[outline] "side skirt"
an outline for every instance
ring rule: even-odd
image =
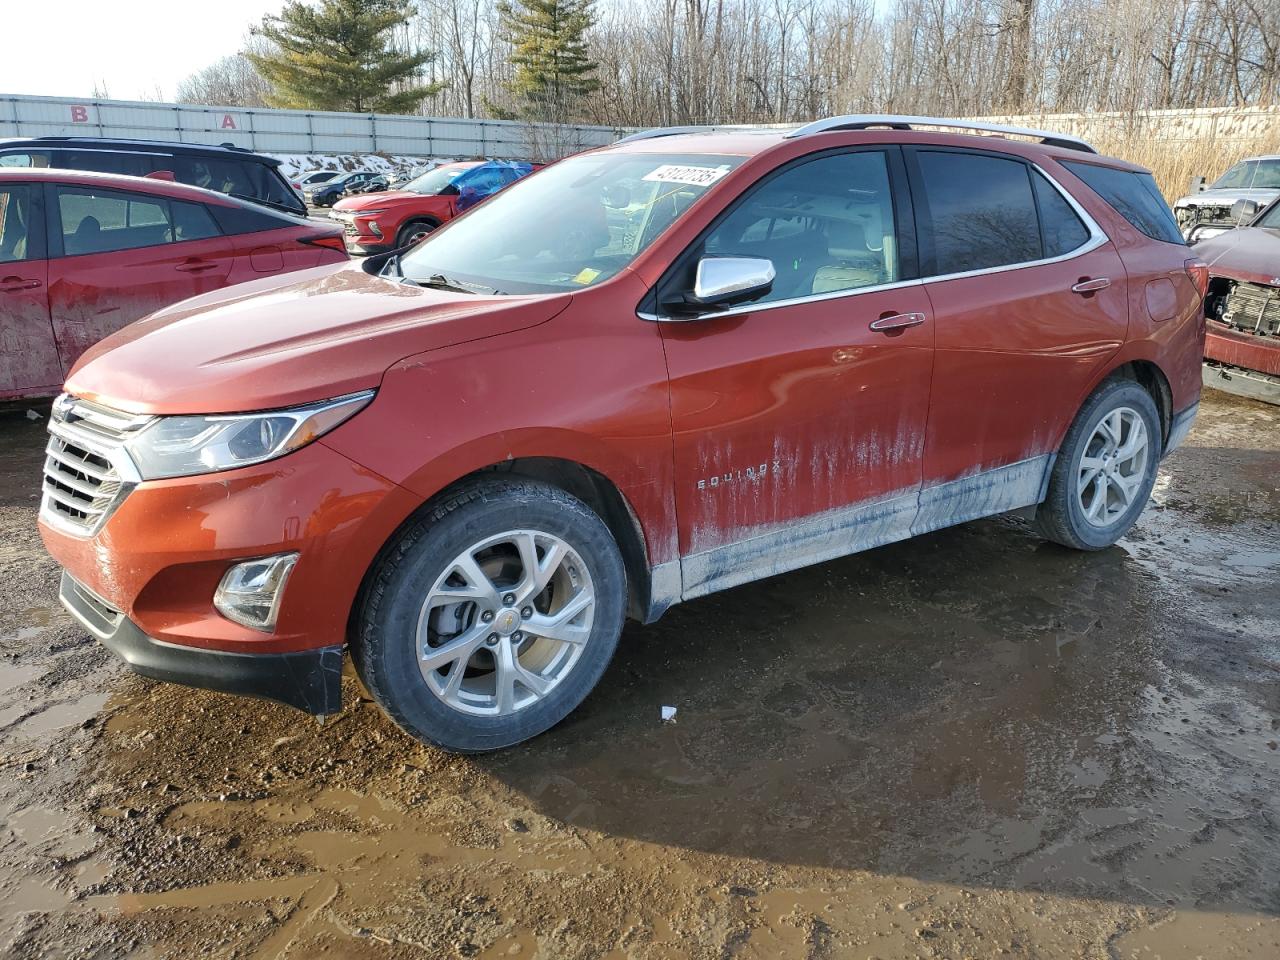
[[[1048,454],[948,482],[826,512],[811,518],[764,531],[745,539],[684,557],[680,562],[681,600],[687,600],[824,561],[862,551],[963,522],[1038,504],[1043,501],[1055,455]],[[669,563],[663,577],[654,581],[674,590]],[[668,595],[665,606],[676,601]]]

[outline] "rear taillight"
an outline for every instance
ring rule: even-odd
[[[1209,267],[1204,261],[1198,258],[1186,259],[1184,265],[1186,272],[1202,298],[1206,296],[1209,284]]]
[[[299,242],[304,244],[332,249],[347,254],[346,244],[343,236],[339,234],[327,234],[319,236],[300,238]]]

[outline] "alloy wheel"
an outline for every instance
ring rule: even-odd
[[[448,706],[467,714],[506,716],[525,709],[548,695],[575,667],[591,634],[596,598],[590,573],[579,555],[562,538],[544,532],[526,529],[505,532],[477,542],[452,560],[433,584],[419,612],[416,640],[419,668],[430,690]]]
[[[1093,527],[1108,527],[1127,511],[1143,492],[1150,453],[1149,434],[1142,416],[1131,407],[1117,407],[1100,420],[1085,447],[1079,463],[1077,478],[1077,496],[1083,517]]]

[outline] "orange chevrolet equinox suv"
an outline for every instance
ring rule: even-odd
[[[339,710],[344,652],[373,698],[411,735],[463,752],[506,747],[550,728],[582,702],[608,666],[626,616],[650,623],[674,603],[983,516],[1028,507],[1044,537],[1080,550],[1104,549],[1127,532],[1147,503],[1159,461],[1187,436],[1200,398],[1206,270],[1189,252],[1149,173],[1065,135],[930,118],[861,116],[826,119],[788,132],[651,131],[559,162],[515,184],[407,251],[265,279],[188,300],[128,327],[84,354],[52,409],[40,525],[47,549],[64,568],[61,599],[82,624],[141,675],[275,699],[321,716]]]

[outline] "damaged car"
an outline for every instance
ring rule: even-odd
[[[1219,390],[1280,405],[1280,200],[1276,200],[1248,224],[1198,244],[1196,250],[1209,265],[1210,279],[1206,303],[1207,329],[1203,383]]]
[[[281,701],[321,717],[341,710],[343,660],[349,656],[367,692],[408,734],[459,752],[493,751],[542,733],[572,713],[603,677],[629,618],[650,624],[675,604],[992,514],[1024,509],[1044,538],[1079,551],[1105,550],[1126,534],[1147,505],[1161,460],[1188,436],[1202,391],[1205,267],[1188,248],[1150,173],[1067,135],[941,118],[848,115],[766,132],[654,130],[561,161],[516,182],[406,249],[189,299],[113,336],[81,356],[52,412],[39,525],[46,548],[63,570],[60,599],[81,625],[141,675]]]
[[[1253,219],[1261,209],[1280,196],[1280,154],[1246,159],[1235,164],[1213,183],[1175,201],[1174,210],[1181,232],[1188,242],[1193,243],[1219,235]]]

